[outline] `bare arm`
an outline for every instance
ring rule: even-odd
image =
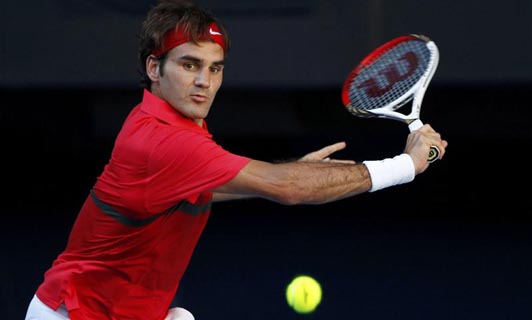
[[[354,164],[355,162],[351,160],[344,160],[332,159],[330,158],[331,154],[340,150],[344,149],[346,146],[345,142],[340,142],[324,147],[319,150],[312,152],[304,156],[297,161],[320,162],[342,163],[347,164]],[[261,195],[252,194],[226,193],[231,192],[230,188],[224,192],[220,192],[225,188],[219,188],[213,191],[213,201],[223,201],[243,199],[257,197]]]
[[[447,141],[441,139],[440,134],[434,131],[429,125],[425,124],[422,128],[409,134],[404,152],[409,156],[403,155],[399,159],[388,159],[381,164],[379,161],[371,161],[371,175],[368,169],[369,163],[356,164],[352,161],[341,160],[337,161],[330,160],[329,155],[345,147],[345,143],[339,143],[328,146],[305,156],[298,161],[275,164],[261,161],[253,160],[245,166],[237,176],[227,183],[213,190],[215,201],[256,197],[260,197],[284,204],[317,204],[330,202],[359,194],[371,190],[378,190],[395,184],[408,182],[416,175],[425,171],[429,165],[427,161],[429,151],[431,144],[437,146],[441,150],[440,159],[444,156]],[[405,170],[405,160],[407,168],[405,173],[397,172]],[[372,189],[372,177],[375,184]]]
[[[215,189],[215,193],[230,194],[235,194],[246,197],[260,197],[284,204],[316,204],[330,202],[368,191],[371,186],[371,181],[366,167],[362,164],[350,164],[327,162],[317,162],[299,161],[287,163],[274,164],[256,160],[252,160],[236,177],[227,183]]]

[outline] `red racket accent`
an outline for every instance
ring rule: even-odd
[[[344,105],[349,112],[357,117],[370,118],[377,117],[397,120],[407,124],[411,131],[419,129],[423,124],[419,118],[422,100],[425,92],[436,70],[439,59],[438,47],[427,36],[412,34],[398,37],[380,46],[364,58],[349,74],[342,87],[341,98]],[[435,161],[439,156],[439,150],[433,145],[429,161]],[[409,113],[401,112],[396,110],[413,100]]]
[[[412,91],[432,66],[433,53],[427,46],[426,40],[418,36],[409,35],[396,38],[379,47],[364,59],[348,76],[342,88],[342,100],[344,104],[351,112],[362,113],[387,106],[392,109],[397,109],[413,97]]]

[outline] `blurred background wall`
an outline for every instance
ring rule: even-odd
[[[401,152],[408,132],[404,125],[389,120],[353,118],[341,106],[340,87],[349,70],[372,49],[396,36],[411,33],[426,34],[438,44],[441,55],[439,68],[425,97],[421,118],[435,127],[449,142],[448,154],[412,183],[324,205],[288,207],[260,200],[217,204],[175,301],[191,310],[198,319],[228,319],[528,319],[532,316],[531,233],[528,150],[532,140],[530,101],[532,85],[532,1],[397,1],[241,0],[229,1],[207,0],[197,2],[208,7],[224,21],[233,38],[223,85],[207,121],[218,142],[231,151],[264,160],[292,159],[336,141],[346,141],[349,147],[336,156],[358,160],[387,158]],[[0,12],[0,111],[3,171],[1,240],[4,246],[1,273],[0,307],[7,319],[22,319],[28,303],[53,259],[64,247],[77,211],[108,159],[114,138],[128,112],[141,98],[136,58],[137,34],[145,13],[154,1],[96,0],[50,0],[3,3]],[[311,274],[322,283],[325,297],[315,313],[304,316],[293,313],[284,302],[284,289],[292,277],[302,273]]]
[[[529,22],[532,6],[531,2],[522,0],[496,1],[479,1],[469,0],[460,2],[407,0],[391,1],[380,0],[332,1],[306,0],[236,0],[230,1],[204,0],[199,2],[221,17],[231,32],[233,44],[226,76],[226,87],[309,87],[338,86],[350,68],[362,57],[378,45],[396,36],[409,33],[423,33],[434,39],[441,48],[442,60],[435,82],[458,83],[489,83],[528,82],[532,79],[530,49],[530,29]],[[29,0],[23,5],[17,2],[6,2],[0,15],[2,30],[2,54],[0,84],[9,87],[47,86],[82,87],[92,86],[105,87],[133,87],[137,84],[136,61],[137,32],[146,11],[154,0],[127,1],[123,0],[55,0],[41,1]]]

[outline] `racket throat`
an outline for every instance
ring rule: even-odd
[[[414,119],[410,120],[407,120],[408,127],[410,131],[414,131],[417,130],[423,126],[423,124],[421,120],[419,119]]]

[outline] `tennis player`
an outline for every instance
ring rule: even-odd
[[[208,130],[206,119],[217,92],[222,83],[225,56],[229,48],[229,37],[223,25],[208,12],[189,3],[165,0],[160,2],[150,10],[142,25],[139,54],[145,86],[142,100],[132,109],[116,139],[110,159],[88,195],[76,218],[66,246],[46,272],[28,308],[26,320],[65,319],[80,320],[129,319],[148,320],[193,319],[192,314],[184,308],[170,308],[173,298],[208,219],[213,201],[258,197],[288,205],[325,203],[411,181],[428,167],[427,159],[431,144],[440,148],[442,158],[447,144],[428,124],[409,134],[403,154],[389,159],[359,163],[329,159],[333,153],[346,147],[345,143],[340,142],[308,154],[297,161],[282,163],[270,163],[231,153],[216,143]]]

